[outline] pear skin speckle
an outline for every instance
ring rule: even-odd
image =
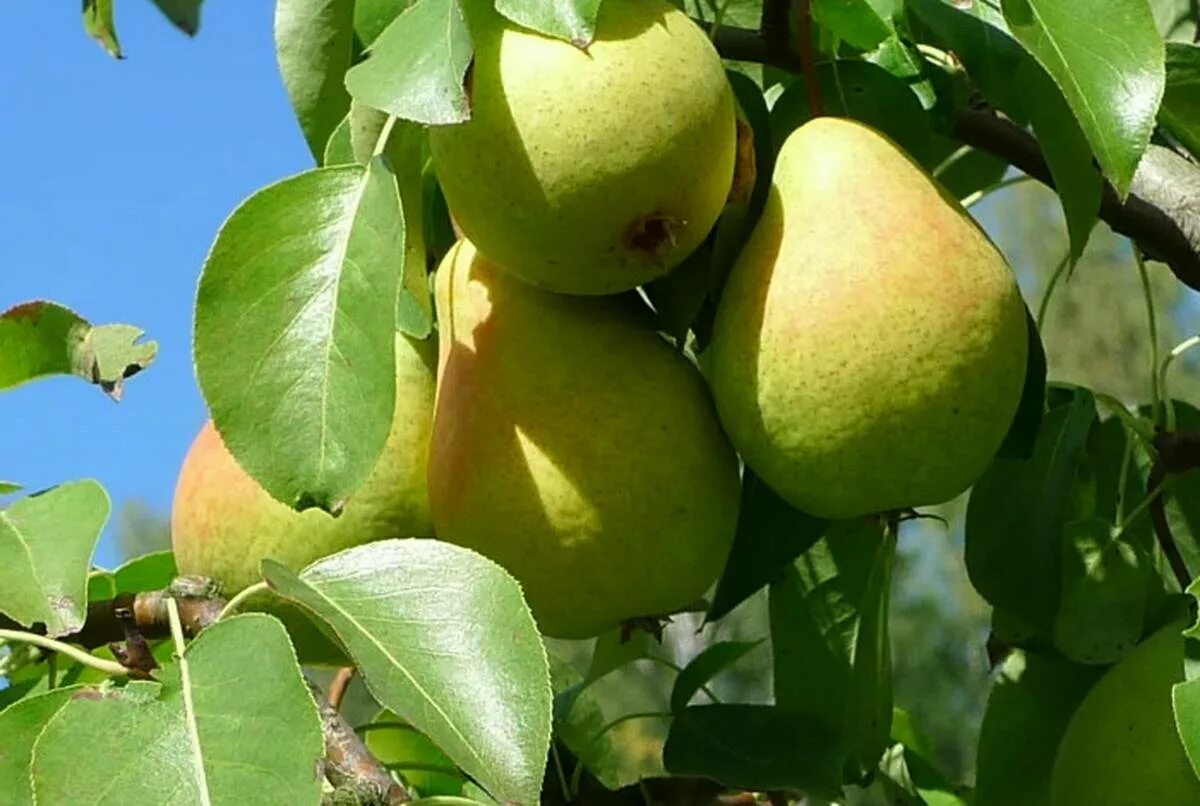
[[[1026,313],[1014,277],[1001,254],[964,210],[890,140],[860,122],[820,117],[795,130],[780,151],[766,208],[723,289],[711,345],[711,380],[723,424],[748,465],[789,503],[816,516],[843,518],[940,503],[970,487],[992,459],[1013,419],[1024,383],[1027,346]]]
[[[600,9],[595,38],[585,50],[509,24],[485,2],[469,2],[465,10],[475,43],[475,58],[470,72],[474,117],[466,123],[430,128],[430,148],[449,207],[463,232],[490,261],[530,284],[563,293],[592,295],[620,293],[667,273],[701,243],[719,216],[732,185],[736,147],[734,100],[720,59],[703,30],[665,0],[605,0]],[[648,248],[628,238],[632,226],[653,216],[673,222],[669,236]]]

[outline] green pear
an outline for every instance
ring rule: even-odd
[[[780,150],[766,207],[725,284],[713,331],[709,372],[722,422],[747,465],[793,506],[818,516],[843,518],[943,502],[970,487],[993,458],[1014,416],[1023,387],[1028,339],[1025,309],[1011,270],[989,239],[956,201],[888,138],[863,124],[844,119],[816,118],[791,134]]]
[[[593,41],[583,48],[518,27],[494,12],[490,0],[476,0],[465,7],[476,51],[468,82],[472,99],[471,121],[429,129],[431,153],[451,212],[462,231],[493,262],[529,283],[563,293],[594,295],[625,291],[668,272],[701,243],[718,217],[731,186],[735,154],[734,102],[721,61],[704,32],[666,0],[603,0]]]
[[[1176,729],[1172,706],[1172,686],[1184,679],[1184,622],[1176,622],[1154,634],[1108,671],[1089,692],[1073,716],[1060,743],[1051,778],[1051,803],[1055,806],[1090,804],[1097,806],[1191,806],[1200,803],[1200,783],[1187,758]]]
[[[520,583],[542,632],[556,638],[586,638],[635,617],[667,615],[700,599],[721,572],[735,531],[739,501],[739,468],[698,371],[641,320],[627,299],[555,295],[512,279],[478,255],[470,241],[458,241],[437,271],[435,300],[440,330],[438,389],[429,467],[430,501],[438,538],[484,553],[508,569]]]
[[[397,334],[396,341],[397,398],[393,423],[382,454],[371,474],[337,517],[315,509],[298,512],[271,497],[238,463],[225,447],[211,420],[203,426],[187,454],[175,490],[171,523],[172,543],[179,572],[209,577],[222,584],[225,595],[232,595],[260,580],[259,562],[269,557],[296,571],[322,557],[359,544],[390,537],[434,536],[427,493],[426,469],[434,406],[436,362],[434,340],[419,341]],[[251,606],[280,611],[289,627],[311,629],[301,621],[287,616],[286,609],[268,606],[265,599],[251,602]]]
[[[455,764],[433,742],[402,719],[399,715],[385,709],[372,721],[373,729],[364,735],[366,745],[377,760],[399,773],[407,784],[418,792],[422,798],[460,796],[464,786],[464,777],[458,773]]]

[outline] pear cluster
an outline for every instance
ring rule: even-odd
[[[475,47],[471,120],[428,132],[436,173],[462,237],[436,268],[437,372],[425,344],[397,337],[398,398],[392,436],[375,472],[337,520],[321,513],[296,513],[275,502],[239,469],[210,427],[203,431],[185,462],[176,495],[172,534],[181,571],[215,577],[235,589],[250,583],[264,555],[296,567],[348,545],[393,536],[435,536],[490,556],[516,576],[545,635],[582,639],[635,619],[666,617],[699,603],[723,569],[738,524],[742,462],[788,502],[817,516],[847,518],[944,501],[971,485],[998,449],[1016,410],[1025,377],[1026,314],[1009,267],[964,210],[884,135],[853,121],[822,117],[802,126],[781,147],[765,210],[726,282],[702,372],[655,331],[653,313],[633,290],[675,268],[708,236],[732,192],[737,146],[735,103],[720,60],[704,32],[665,0],[604,0],[593,41],[586,50],[521,29],[481,1],[464,4]]]

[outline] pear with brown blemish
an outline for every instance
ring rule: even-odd
[[[723,288],[707,363],[722,422],[747,465],[791,504],[817,516],[843,518],[943,502],[962,492],[979,477],[998,449],[1015,414],[1024,383],[1028,335],[1025,309],[1010,268],[990,240],[959,204],[888,138],[863,124],[844,119],[817,118],[792,133],[780,151],[766,208]]]
[[[469,80],[472,102],[470,122],[429,128],[430,148],[449,209],[464,233],[487,258],[523,281],[557,292],[590,295],[617,293],[636,287],[668,272],[701,243],[722,210],[732,180],[735,155],[734,99],[720,59],[704,31],[666,0],[603,0],[593,41],[583,48],[521,28],[497,14],[489,0],[473,0],[464,6],[475,49]]]

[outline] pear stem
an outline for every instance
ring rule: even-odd
[[[340,668],[329,685],[326,695],[326,699],[330,706],[339,710],[343,699],[351,681],[356,673],[356,668],[353,666],[346,666]]]
[[[1070,252],[1069,250],[1056,267],[1049,279],[1046,290],[1041,301],[1035,320],[1037,331],[1042,332],[1050,300],[1064,272],[1070,264]]]
[[[1146,169],[1135,178],[1128,193],[1122,196],[1108,181],[1103,184],[1100,217],[1116,231],[1137,241],[1148,257],[1166,263],[1182,283],[1200,290],[1200,245],[1187,235],[1186,223],[1192,214],[1188,205],[1193,196],[1188,184],[1196,181],[1199,169],[1184,162],[1181,167],[1177,162],[1169,169]],[[1054,183],[1039,143],[1029,132],[991,109],[967,107],[954,110],[947,133],[962,144],[969,145],[1006,162],[1053,189]],[[793,73],[811,72],[791,48],[777,46],[760,31],[732,26],[701,24],[707,30],[712,30],[712,40],[723,58],[765,64]]]
[[[64,655],[79,663],[114,677],[124,677],[129,675],[129,670],[119,663],[94,656],[87,652],[76,647],[38,634],[14,630],[0,629],[0,639],[13,642],[27,643],[49,651]]]
[[[1147,310],[1150,349],[1152,408],[1152,418],[1155,423],[1159,422],[1159,416],[1162,400],[1158,370],[1160,361],[1159,356],[1159,344],[1156,313],[1152,290],[1147,270],[1139,249],[1136,243],[1131,242],[1132,251],[1139,274]]]
[[[1165,404],[1166,416],[1166,430],[1173,433],[1176,429],[1176,420],[1174,404],[1168,391],[1169,370],[1176,359],[1184,353],[1200,345],[1200,334],[1186,339],[1171,350],[1163,361],[1159,370],[1158,387],[1159,393]]]
[[[248,600],[253,597],[269,590],[269,585],[263,580],[244,589],[227,602],[217,617],[217,622],[236,612]]]

